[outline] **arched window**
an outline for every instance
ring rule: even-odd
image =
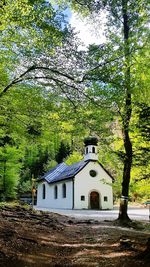
[[[47,198],[46,197],[46,188],[45,184],[43,184],[42,193],[43,199]]]
[[[66,184],[63,184],[62,187],[62,197],[65,198],[66,198]]]
[[[86,147],[86,154],[88,154],[88,147]]]
[[[92,153],[95,153],[95,147],[92,147]]]
[[[54,188],[54,198],[57,199],[58,197],[58,190],[56,185]]]

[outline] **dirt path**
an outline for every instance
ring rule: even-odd
[[[18,207],[12,208],[6,207],[0,209],[0,267],[24,267],[71,266],[81,266],[122,267],[148,267],[150,261],[149,256],[150,254],[143,252],[146,250],[148,238],[150,238],[150,234],[144,230],[136,231],[133,229],[121,228],[114,225],[113,222],[92,222],[88,221],[84,222],[71,219],[69,217],[51,213],[34,212]]]

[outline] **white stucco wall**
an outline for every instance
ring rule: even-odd
[[[56,186],[55,182],[54,184],[48,184],[48,183],[44,181],[39,183],[38,185],[37,196],[37,206],[39,207],[58,208],[68,209],[72,209],[73,201],[73,183],[70,179],[69,181],[64,181],[57,183],[58,193],[58,197],[59,198],[55,199],[54,194],[54,187]],[[63,198],[62,191],[62,186],[65,182],[66,186],[66,198]],[[43,199],[43,184],[45,184],[46,188],[46,192],[45,199]]]
[[[74,180],[74,209],[89,209],[90,207],[90,194],[93,190],[94,191],[98,192],[100,197],[100,208],[103,209],[112,209],[113,207],[113,197],[112,188],[111,183],[112,185],[112,180],[111,178],[98,163],[99,162],[89,162],[76,176]],[[89,173],[90,170],[95,170],[97,173],[96,177],[91,177]],[[85,200],[83,201],[81,200],[81,196],[85,196]],[[107,201],[104,201],[104,196],[107,197]]]

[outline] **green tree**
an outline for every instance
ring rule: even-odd
[[[133,154],[132,143],[130,135],[130,124],[132,116],[133,105],[132,98],[141,87],[135,83],[140,80],[135,78],[137,63],[136,61],[140,54],[147,55],[148,23],[148,13],[147,6],[148,2],[145,0],[134,2],[130,0],[115,1],[111,0],[95,1],[74,0],[69,2],[77,11],[82,12],[84,16],[91,14],[97,16],[97,21],[100,11],[106,12],[107,20],[106,24],[107,30],[106,34],[107,40],[105,44],[98,46],[90,46],[88,62],[89,71],[84,74],[81,81],[85,81],[88,86],[93,88],[94,96],[99,97],[99,102],[103,104],[103,108],[108,107],[114,111],[120,116],[120,125],[122,133],[122,139],[124,147],[123,158],[124,170],[123,168],[122,189],[122,196],[120,204],[119,220],[129,220],[127,212],[129,189],[129,183],[130,183]]]
[[[4,148],[0,148],[0,198],[3,200],[16,198],[17,188],[19,180],[20,165],[21,165],[20,161],[19,161],[21,157],[21,151],[19,151],[14,147],[12,147],[8,145],[7,144]]]
[[[62,41],[65,35],[68,31],[65,25],[66,25],[63,14],[59,10],[55,10],[49,2],[44,0],[38,0],[32,1],[21,0],[14,1],[5,1],[0,9],[1,19],[0,42],[0,50],[2,54],[1,56],[4,68],[9,77],[11,81],[5,86],[3,81],[3,89],[1,91],[1,95],[6,92],[9,88],[13,86],[19,82],[23,82],[24,78],[29,73],[33,73],[28,77],[26,77],[30,83],[34,75],[36,80],[38,79],[37,74],[39,73],[39,69],[41,69],[41,80],[42,78],[42,73],[45,69],[45,66],[47,66],[47,73],[48,69],[53,75],[53,70],[55,65],[50,62],[52,59],[54,62],[54,53],[56,53],[56,48],[62,45]]]
[[[66,164],[70,165],[80,161],[83,159],[83,155],[82,155],[77,151],[75,151],[71,153],[67,158],[65,162],[66,162]]]
[[[70,154],[70,148],[68,144],[66,144],[62,141],[61,140],[60,146],[56,155],[56,157],[55,157],[57,162],[60,163]]]
[[[51,119],[54,123],[52,130],[54,132],[56,151],[58,148],[60,137],[58,130],[63,128],[63,134],[67,133],[70,139],[76,145],[73,139],[82,132],[96,133],[101,137],[101,141],[106,142],[114,149],[113,139],[110,135],[115,137],[115,145],[122,137],[122,142],[120,147],[124,146],[124,150],[116,151],[124,165],[122,189],[122,194],[124,198],[120,206],[120,210],[119,219],[129,219],[127,213],[127,200],[129,192],[129,186],[133,154],[132,150],[131,133],[131,121],[134,103],[133,98],[136,94],[141,95],[139,92],[142,84],[143,90],[147,91],[146,63],[149,60],[143,60],[148,53],[146,44],[147,34],[147,14],[146,10],[147,0],[142,0],[135,3],[129,0],[115,1],[106,0],[102,1],[97,1],[72,0],[68,3],[71,3],[75,9],[80,11],[86,16],[93,14],[99,19],[99,11],[104,10],[107,15],[107,29],[106,34],[107,38],[107,42],[100,46],[91,46],[88,52],[77,50],[79,43],[73,32],[62,26],[61,19],[57,20],[56,12],[52,12],[51,21],[47,18],[45,13],[47,9],[46,1],[42,1],[42,6],[38,5],[41,1],[24,2],[25,5],[33,2],[25,14],[25,18],[19,5],[12,1],[12,10],[16,15],[18,11],[21,19],[17,20],[11,14],[11,2],[8,2],[7,8],[3,7],[4,15],[1,23],[4,25],[2,37],[3,45],[0,50],[3,52],[3,68],[7,69],[1,88],[1,96],[5,96],[7,92],[15,93],[20,88],[25,89],[25,82],[30,88],[38,84],[43,92],[43,102],[50,96],[57,97],[57,107],[53,107],[53,111],[46,116],[46,112],[42,113],[47,119]],[[36,109],[35,104],[34,109],[28,107],[29,111],[27,116],[21,117],[27,122],[26,133],[30,140],[41,140],[42,136],[48,136],[48,131],[42,131],[43,125],[47,123],[47,120],[38,120],[33,110]],[[65,97],[70,102],[78,114],[74,117],[69,114],[71,121],[71,128],[65,118],[67,104],[63,101]],[[9,14],[13,25],[19,25],[19,30],[15,31],[10,42],[7,46],[5,41],[10,33],[8,26],[8,18],[7,14]],[[51,25],[55,25],[55,29],[52,41],[47,42],[50,33],[46,31],[48,24],[44,29],[43,24],[45,20]],[[13,59],[15,59],[16,74],[11,79],[10,83],[8,83],[12,69],[13,63]],[[38,18],[32,17],[32,10],[35,16],[37,11],[42,14],[40,24],[38,24]],[[33,22],[29,28],[27,20],[29,13],[31,16],[29,21]],[[29,45],[22,41],[25,40],[34,40]],[[9,70],[6,66],[6,59],[9,59]],[[81,126],[78,130],[76,126],[84,123],[85,127]],[[144,76],[140,75],[144,68],[145,69]],[[59,120],[63,117],[63,123]],[[58,107],[63,108],[61,112]],[[55,20],[60,23],[55,24]],[[6,54],[7,49],[10,52]],[[30,103],[32,107],[32,99]],[[118,133],[118,137],[114,136]],[[52,5],[49,10],[52,10]]]

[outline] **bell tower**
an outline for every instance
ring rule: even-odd
[[[93,161],[97,161],[98,159],[97,147],[98,139],[95,137],[88,137],[84,139],[85,149],[84,161],[93,160]]]

